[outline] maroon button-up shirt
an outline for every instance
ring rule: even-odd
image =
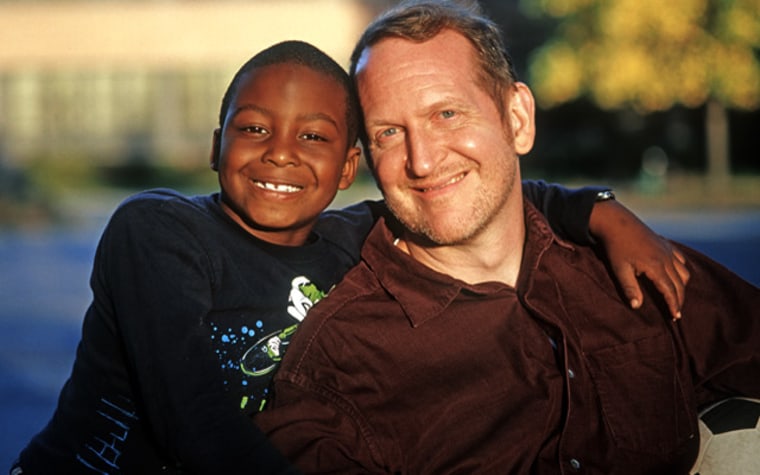
[[[673,323],[659,293],[647,288],[644,307],[636,311],[627,306],[605,266],[589,248],[574,246],[556,239],[542,216],[530,205],[526,205],[527,240],[517,288],[494,282],[470,285],[429,269],[397,249],[385,224],[380,222],[366,241],[361,262],[332,293],[313,309],[301,325],[276,376],[272,405],[255,420],[305,473],[465,473],[526,474],[589,473],[598,474],[686,474],[698,451],[697,406],[733,392],[760,397],[760,290],[706,258],[684,248],[692,272],[681,322]]]

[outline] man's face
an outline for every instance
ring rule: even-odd
[[[446,245],[465,243],[493,225],[506,226],[517,208],[522,218],[521,200],[516,199],[511,213],[506,209],[509,198],[520,192],[517,154],[531,150],[533,133],[533,102],[529,90],[521,83],[510,89],[505,98],[505,114],[503,118],[493,99],[477,82],[473,47],[461,34],[445,30],[429,41],[417,43],[398,38],[385,38],[364,51],[357,67],[357,82],[376,178],[390,209],[409,230],[437,244]]]
[[[346,119],[346,103],[344,90],[333,78],[299,65],[278,64],[254,69],[242,79],[236,96],[230,106],[223,130],[214,132],[219,156],[212,156],[212,167],[218,170],[222,196],[222,205],[226,213],[253,235],[270,242],[285,245],[300,245],[305,241],[317,217],[330,203],[339,189],[346,189],[353,181],[360,149],[349,147]]]

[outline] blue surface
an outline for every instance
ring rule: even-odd
[[[42,230],[23,232],[0,232],[0,428],[0,473],[4,473],[19,451],[33,434],[43,427],[54,409],[58,392],[69,373],[79,337],[81,320],[90,298],[88,282],[92,259],[102,225],[102,220],[78,230]],[[645,216],[645,220],[661,234],[680,240],[714,258],[760,287],[760,210],[751,212],[711,213],[682,213]]]

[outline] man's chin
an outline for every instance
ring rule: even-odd
[[[438,224],[435,226],[417,223],[413,224],[407,222],[401,221],[406,228],[409,235],[407,239],[419,246],[428,247],[452,246],[467,243],[477,233],[478,229],[471,229],[460,223]]]

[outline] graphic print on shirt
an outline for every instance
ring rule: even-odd
[[[132,403],[129,399],[124,398],[119,402],[110,401],[103,398],[95,409],[96,416],[99,420],[98,426],[103,428],[103,433],[93,435],[92,440],[86,444],[83,450],[75,456],[78,461],[94,473],[105,475],[113,473],[120,473],[119,459],[132,426],[138,419]]]
[[[261,410],[265,402],[271,375],[279,364],[295,331],[308,312],[326,294],[306,277],[299,276],[292,279],[288,295],[288,304],[279,315],[265,323],[261,315],[239,315],[235,325],[229,322],[224,326],[211,322],[212,336],[212,344],[222,364],[226,389],[240,394],[240,410],[246,410],[251,402],[255,401],[258,405],[257,410]]]

